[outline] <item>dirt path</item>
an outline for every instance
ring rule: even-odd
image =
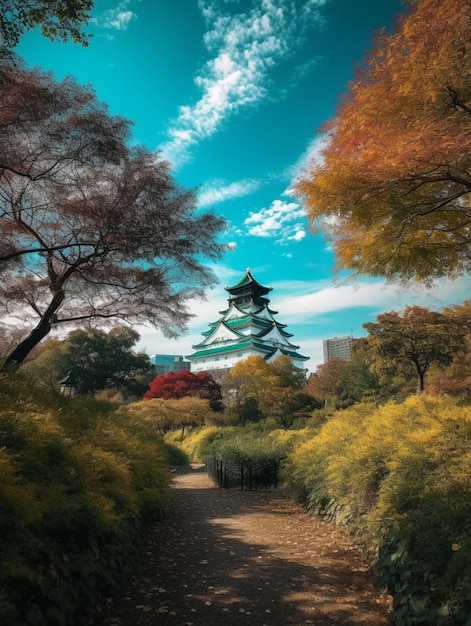
[[[153,530],[137,570],[125,588],[104,613],[95,615],[93,626],[282,626],[311,624],[315,626],[383,626],[387,624],[385,600],[374,588],[359,551],[329,523],[309,515],[301,508],[278,492],[245,492],[219,489],[210,482],[200,465],[177,473],[174,480],[175,506]]]

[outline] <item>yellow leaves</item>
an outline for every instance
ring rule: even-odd
[[[450,399],[422,396],[411,398],[401,404],[391,403],[378,408],[371,405],[359,405],[337,413],[323,426],[318,434],[293,449],[287,461],[287,467],[291,476],[303,477],[305,489],[314,491],[319,490],[338,502],[348,503],[349,509],[359,515],[368,515],[372,525],[378,517],[384,521],[396,519],[397,513],[396,507],[397,487],[404,481],[418,480],[425,481],[434,469],[438,468],[435,480],[446,481],[449,489],[469,484],[471,417],[471,407],[460,407]],[[415,487],[410,483],[406,488],[413,492]]]
[[[276,382],[276,370],[274,370],[273,366],[263,359],[263,357],[257,356],[250,356],[245,359],[237,363],[231,370],[231,374],[234,378],[253,377],[263,378],[275,385]]]
[[[132,416],[140,420],[154,430],[158,432],[165,432],[176,426],[181,426],[182,423],[189,424],[200,425],[204,423],[211,411],[209,407],[208,401],[195,397],[184,397],[180,399],[171,399],[153,398],[149,400],[141,401],[133,403],[127,406],[126,410]]]

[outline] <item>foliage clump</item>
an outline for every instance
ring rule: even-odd
[[[108,403],[76,398],[72,401],[31,391],[17,376],[14,385],[4,375],[0,380],[1,407],[0,412],[0,562],[0,623],[12,626],[74,626],[83,622],[87,612],[130,565],[143,530],[169,504],[170,498],[167,455],[159,434],[151,431],[140,421],[123,413],[118,415]]]
[[[296,187],[310,217],[333,243],[339,268],[395,279],[430,281],[443,277],[455,278],[470,272],[469,205],[470,182],[469,173],[471,139],[468,132],[471,94],[468,73],[471,58],[469,5],[461,0],[422,0],[408,3],[409,12],[400,18],[395,33],[380,32],[371,51],[352,82],[335,115],[324,128],[328,136],[320,158],[314,161]]]
[[[358,405],[337,413],[327,421],[317,434],[292,450],[285,464],[284,477],[288,486],[309,510],[330,516],[356,534],[377,560],[376,569],[393,598],[392,621],[402,625],[423,623],[467,625],[471,611],[471,527],[471,484],[469,478],[470,461],[471,409],[449,399],[421,396],[410,398],[402,404],[390,403],[378,408],[373,405]]]
[[[280,464],[293,446],[302,441],[308,429],[292,430],[277,429],[273,430],[268,426],[264,426],[258,423],[246,426],[211,426],[190,432],[180,444],[191,460],[197,462],[203,461],[205,456],[215,456],[229,463],[253,463],[274,461]],[[175,435],[170,432],[165,441],[175,440]]]

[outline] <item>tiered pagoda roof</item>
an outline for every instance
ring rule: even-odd
[[[288,355],[295,365],[302,368],[304,362],[309,358],[298,353],[299,346],[291,343],[290,339],[293,335],[285,330],[286,324],[279,323],[274,317],[278,312],[270,308],[267,294],[273,289],[262,285],[255,280],[248,268],[242,280],[230,287],[225,288],[229,295],[227,308],[219,312],[221,316],[218,320],[209,324],[209,329],[202,333],[204,339],[193,347],[196,351],[187,357],[192,362],[191,371],[201,371],[211,369],[227,369],[233,366],[236,362],[249,356],[257,354],[269,361],[281,355]]]

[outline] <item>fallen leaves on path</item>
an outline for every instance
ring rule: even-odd
[[[361,552],[329,522],[309,515],[300,507],[278,491],[245,492],[219,489],[212,484],[200,466],[176,473],[174,480],[175,503],[172,510],[153,529],[135,574],[116,598],[102,611],[94,615],[91,625],[96,626],[273,626],[305,625],[328,626],[384,626],[388,624],[386,599],[375,588]]]

